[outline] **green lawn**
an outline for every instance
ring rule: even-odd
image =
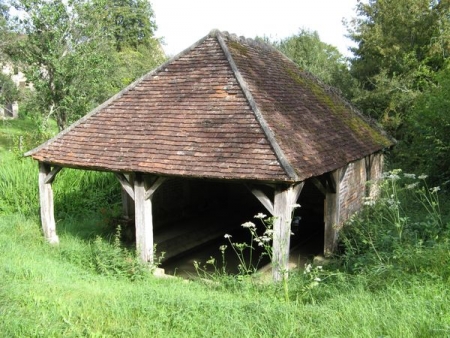
[[[372,292],[363,278],[340,276],[343,280],[321,285],[315,301],[302,301],[296,298],[297,285],[292,284],[291,301],[285,302],[280,287],[232,283],[227,285],[186,281],[176,278],[160,279],[150,276],[134,281],[118,277],[101,275],[68,259],[67,254],[81,255],[90,249],[88,244],[81,239],[67,235],[62,237],[60,246],[52,247],[44,243],[37,222],[18,215],[2,215],[0,220],[0,334],[5,337],[238,337],[442,337],[450,335],[450,291],[446,282],[426,277],[416,277],[408,283],[393,283]]]

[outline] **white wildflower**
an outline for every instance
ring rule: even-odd
[[[292,207],[293,209],[298,208],[302,207],[300,206],[302,205],[295,203],[297,204],[293,204]]]
[[[312,265],[310,264],[305,264],[305,267],[304,274],[310,273],[312,268]]]
[[[256,228],[256,225],[252,222],[248,221],[250,222],[246,222],[241,225],[242,227],[247,228]]]
[[[411,190],[417,187],[419,184],[420,183],[416,182],[411,184],[406,185],[406,186],[405,188],[409,190]]]
[[[322,280],[318,277],[317,277],[313,279],[315,280],[313,281],[319,282]]]
[[[431,194],[432,193],[435,193],[439,191],[441,189],[439,188],[441,187],[437,186],[430,189]]]
[[[221,245],[219,248],[220,251],[223,252],[227,249],[227,245]]]
[[[267,217],[268,216],[263,213],[258,213],[258,214],[254,216],[254,218],[261,219],[263,219]]]
[[[375,205],[375,201],[374,198],[370,197],[365,197],[364,200],[363,204],[367,206],[373,206]]]
[[[428,177],[426,174],[420,174],[422,175],[418,176],[419,179],[424,180]]]
[[[416,175],[414,174],[404,173],[404,177],[407,178],[415,179],[416,177]]]
[[[389,177],[390,180],[395,181],[400,179],[400,176],[396,174],[391,174]]]
[[[394,181],[400,179],[399,173],[400,175],[401,171],[400,169],[396,169],[390,172],[386,172],[382,174],[382,178],[387,179]]]
[[[268,236],[272,236],[274,232],[272,229],[266,229],[264,233],[264,234]]]
[[[224,238],[228,239],[232,237],[230,234],[226,234],[225,233]]]

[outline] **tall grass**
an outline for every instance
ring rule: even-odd
[[[319,336],[338,337],[441,337],[450,335],[450,292],[446,283],[426,278],[417,280],[406,286],[389,285],[382,291],[374,292],[367,289],[365,278],[343,274],[330,283],[324,284],[321,293],[323,298],[316,296],[316,302],[287,301],[278,297],[276,286],[235,288],[233,293],[220,285],[195,282],[186,282],[179,279],[158,279],[151,276],[135,281],[97,273],[61,257],[61,251],[75,244],[66,237],[57,248],[45,245],[36,223],[21,216],[0,216],[0,277],[2,281],[0,289],[0,335],[7,337],[59,337],[63,336],[140,337],[315,337]],[[299,276],[294,274],[290,282],[293,295]],[[86,242],[76,242],[80,250],[89,251]]]

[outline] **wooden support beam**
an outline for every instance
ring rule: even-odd
[[[118,179],[122,187],[123,191],[125,191],[134,201],[135,195],[134,197],[134,192],[132,184],[130,181],[129,176],[128,178],[122,173],[115,173],[115,175]]]
[[[54,206],[52,185],[51,185],[56,175],[61,169],[60,167],[55,167],[52,171],[50,165],[39,161],[39,186],[40,208],[41,222],[44,235],[47,241],[52,244],[56,244],[59,243],[59,239],[56,233],[56,225],[54,215]]]
[[[349,166],[348,162],[345,166],[339,169],[339,182],[343,182],[342,181],[344,178],[347,170]]]
[[[122,198],[122,216],[126,219],[133,219],[135,214],[134,191],[134,173],[126,174],[115,173],[116,176],[121,184],[122,188],[121,196]]]
[[[152,207],[151,199],[146,199],[145,196],[147,191],[145,181],[144,175],[136,172],[134,183],[135,219],[136,241],[136,249],[142,262],[148,264],[152,264],[154,260],[153,253],[153,230]]]
[[[336,183],[336,191],[334,192],[329,191],[326,195],[324,205],[324,224],[325,228],[324,235],[324,255],[329,256],[333,253],[335,248],[337,237],[337,226],[339,225],[340,217],[340,185],[342,180],[341,177],[343,177],[342,172],[346,170],[346,167],[335,170],[329,174],[333,176],[333,179]]]
[[[57,174],[61,171],[62,167],[56,166],[47,174],[47,175],[45,179],[45,183],[53,183],[54,180]]]
[[[151,199],[154,193],[166,179],[167,178],[161,177],[157,177],[156,179],[151,182],[152,181],[147,180],[148,183],[147,183],[149,187],[145,195],[145,199]]]
[[[333,177],[332,173],[328,173],[326,174],[325,175],[327,192],[336,193],[336,189],[337,183],[334,176]]]
[[[273,280],[277,282],[287,278],[288,274],[289,266],[290,240],[291,232],[292,212],[299,196],[304,185],[304,181],[298,184],[289,186],[280,186],[276,188],[274,200],[274,214],[275,218],[273,226],[274,235],[273,239],[272,262],[272,272]]]
[[[152,181],[142,173],[136,173],[134,179],[135,224],[136,230],[136,248],[142,262],[149,264],[153,264],[154,260],[153,254],[154,254],[153,218],[152,211],[152,198],[154,193],[161,185],[166,178],[158,177]]]
[[[327,190],[325,186],[322,183],[317,177],[312,177],[314,178],[310,178],[310,180],[323,195],[325,195],[327,194]]]
[[[273,203],[269,197],[261,190],[254,187],[255,186],[246,185],[246,186],[252,193],[261,203],[272,216],[274,215],[274,207]]]

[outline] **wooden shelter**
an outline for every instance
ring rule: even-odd
[[[46,238],[53,243],[58,242],[53,213],[52,183],[60,169],[64,167],[114,172],[126,193],[134,202],[136,245],[142,261],[151,263],[153,259],[153,223],[152,202],[155,192],[170,178],[207,180],[244,183],[271,215],[275,216],[273,244],[273,278],[280,281],[287,271],[293,206],[298,200],[305,182],[311,182],[324,196],[324,253],[333,251],[338,227],[362,205],[362,198],[368,194],[366,182],[381,175],[383,150],[392,145],[391,139],[369,119],[362,115],[339,97],[334,90],[323,85],[310,74],[300,69],[289,59],[267,44],[214,30],[193,45],[132,84],[49,141],[25,154],[39,161],[39,184],[42,226]]]

